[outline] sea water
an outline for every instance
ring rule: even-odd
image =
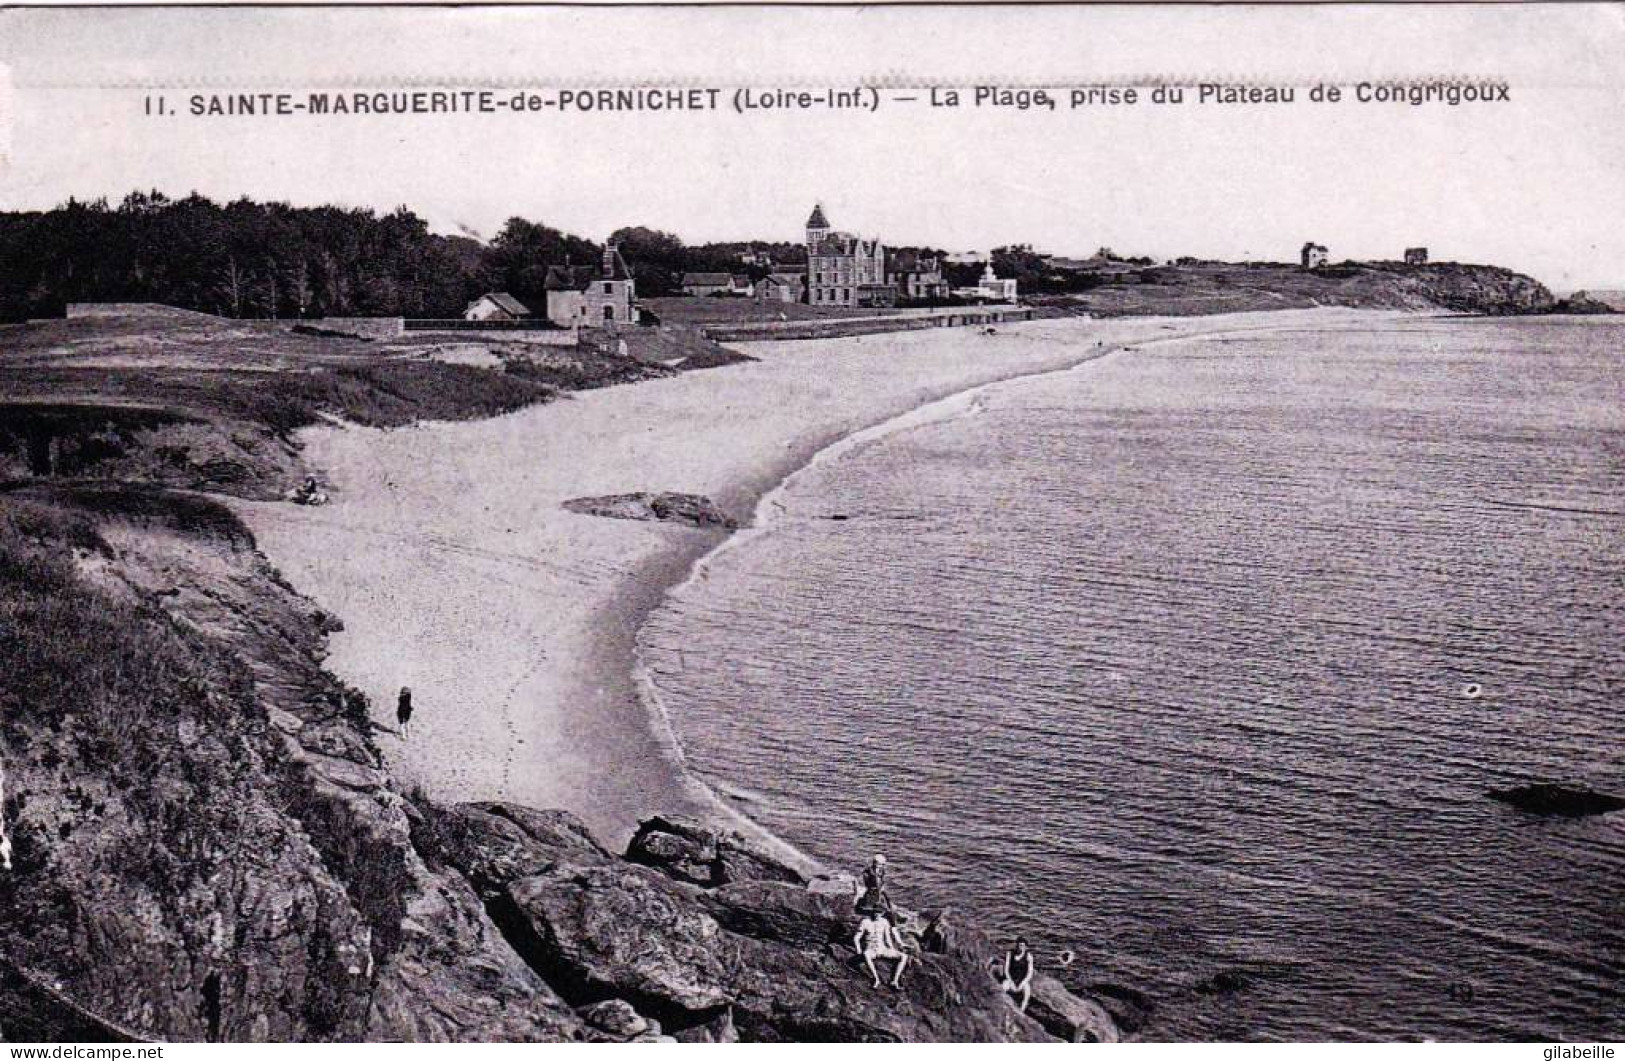
[[[1543,780],[1625,794],[1625,329],[1603,320],[1445,318],[1141,346],[1071,371],[987,387],[939,418],[918,418],[808,467],[769,500],[753,529],[705,562],[644,628],[641,654],[694,771],[751,817],[830,865],[856,869],[875,851],[889,855],[898,898],[915,906],[946,904],[1003,935],[1032,939],[1043,972],[1138,1003],[1150,1039],[1625,1039],[1625,814],[1586,819],[1537,818],[1485,797],[1492,788]]]

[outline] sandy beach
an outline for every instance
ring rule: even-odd
[[[995,336],[965,328],[742,346],[757,362],[589,392],[485,422],[427,424],[392,431],[326,426],[306,433],[307,456],[329,480],[332,504],[317,509],[257,502],[238,505],[264,551],[295,587],[341,618],[346,629],[333,637],[330,669],[371,696],[382,745],[403,788],[418,786],[440,801],[505,800],[575,811],[612,844],[623,841],[639,817],[658,812],[732,818],[722,803],[686,775],[668,729],[645,707],[633,675],[638,625],[701,556],[723,540],[720,532],[575,514],[560,506],[570,498],[645,490],[707,494],[741,520],[783,478],[841,439],[978,385],[1071,366],[1140,343],[1240,331],[1364,326],[1391,314],[1312,310],[1178,319],[1060,320],[1001,327]],[[409,742],[394,734],[395,693],[403,685],[413,688],[416,713]]]

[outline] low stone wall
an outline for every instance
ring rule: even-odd
[[[299,321],[303,325],[374,339],[387,339],[399,337],[404,331],[404,320],[399,317],[326,317]]]
[[[70,319],[95,318],[118,318],[164,316],[171,317],[188,317],[197,319],[218,321],[225,319],[213,315],[158,303],[126,303],[107,302],[103,303],[68,303],[65,310],[65,317]]]

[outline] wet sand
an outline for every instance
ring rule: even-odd
[[[427,424],[392,430],[322,426],[304,434],[307,456],[329,481],[332,504],[317,509],[261,502],[237,505],[265,552],[295,587],[341,618],[346,629],[333,637],[329,668],[371,696],[382,745],[400,783],[443,801],[505,800],[574,811],[611,844],[623,842],[639,818],[661,811],[732,820],[732,812],[686,774],[669,730],[645,705],[633,673],[638,626],[695,561],[723,540],[720,532],[575,514],[560,507],[570,498],[646,490],[707,494],[741,519],[784,477],[842,438],[980,384],[1068,367],[1134,343],[1232,331],[1364,325],[1396,316],[1331,309],[1177,319],[1043,321],[1000,327],[997,335],[950,329],[817,341],[742,344],[758,362],[584,393],[490,421]],[[409,742],[393,734],[396,691],[410,685],[416,710]]]

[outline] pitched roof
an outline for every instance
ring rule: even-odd
[[[507,292],[487,292],[474,301],[489,300],[505,312],[517,316],[527,316],[531,314],[531,310]]]
[[[600,275],[597,279],[614,280],[626,280],[631,279],[630,270],[617,245],[610,249],[607,259],[609,266],[608,275]]]
[[[592,281],[592,271],[589,267],[568,265],[554,265],[549,267],[544,282],[544,289],[550,291],[579,291]]]
[[[830,226],[824,214],[820,203],[815,205],[805,227],[810,229],[815,228],[821,228],[828,229]]]
[[[765,279],[770,282],[788,286],[804,283],[805,279],[804,274],[799,272],[773,272]]]
[[[733,280],[729,273],[710,273],[684,273],[682,280],[683,286],[717,286],[722,287],[729,286]]]
[[[913,251],[899,251],[891,254],[890,267],[893,272],[921,272],[930,273],[940,271],[940,261],[934,255],[922,255]]]

